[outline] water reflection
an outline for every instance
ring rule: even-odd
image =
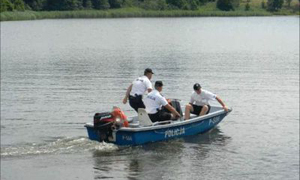
[[[184,141],[187,143],[196,144],[200,145],[203,144],[218,144],[224,146],[228,143],[231,138],[223,134],[223,132],[217,127],[213,129],[210,132],[202,134],[198,134],[194,136],[186,137],[184,137]]]
[[[190,167],[197,167],[201,166],[201,162],[203,162],[212,155],[211,152],[223,146],[226,146],[230,141],[230,137],[224,135],[220,129],[216,128],[210,132],[173,140],[147,144],[142,146],[121,148],[117,151],[111,152],[103,152],[95,151],[93,154],[95,179],[127,179],[131,180],[144,179],[176,179],[181,176],[190,176],[184,172]]]

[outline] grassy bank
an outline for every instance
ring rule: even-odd
[[[299,11],[295,10],[291,8],[283,8],[277,12],[269,12],[264,9],[260,8],[260,1],[255,0],[250,3],[250,10],[245,11],[245,2],[240,4],[239,8],[234,11],[221,11],[217,9],[215,3],[208,3],[204,6],[201,6],[197,11],[185,10],[172,10],[160,11],[146,10],[139,8],[126,8],[107,10],[89,10],[67,11],[38,11],[10,12],[1,12],[1,21],[27,20],[46,19],[55,19],[78,18],[117,18],[140,17],[186,17],[225,16],[261,16],[284,15],[299,15]],[[292,5],[297,6],[297,3]]]

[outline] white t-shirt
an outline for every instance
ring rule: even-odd
[[[147,90],[148,89],[152,89],[152,85],[150,81],[147,76],[144,76],[140,77],[136,79],[132,82],[133,85],[131,90],[130,95],[134,96],[137,95],[143,95]]]
[[[190,103],[193,104],[197,105],[198,106],[208,105],[209,104],[209,100],[215,100],[217,96],[217,95],[214,94],[206,90],[202,89],[201,88],[201,92],[202,93],[198,94],[194,91],[191,96]]]
[[[153,114],[157,113],[157,109],[161,109],[161,107],[167,105],[168,103],[165,97],[164,97],[156,90],[152,90],[143,100],[144,104],[146,108],[147,109],[145,109],[148,114]]]

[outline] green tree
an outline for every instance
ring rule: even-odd
[[[167,5],[165,1],[166,0],[144,0],[143,4],[142,2],[142,6],[144,9],[151,10],[162,10],[166,9]]]
[[[47,10],[73,10],[82,9],[82,2],[78,0],[47,0],[45,8]]]
[[[84,6],[86,9],[93,9],[93,5],[91,0],[86,0]]]
[[[250,10],[250,6],[248,1],[245,6],[245,11],[249,11]]]
[[[183,9],[186,8],[187,4],[187,1],[185,0],[168,0],[166,1],[168,5],[169,4],[173,6],[178,7],[179,9]]]
[[[281,0],[268,0],[267,6],[267,10],[270,11],[277,11],[282,8],[283,2],[285,1]]]
[[[287,7],[290,7],[292,0],[286,0]]]
[[[62,0],[62,10],[75,10],[82,9],[82,2],[78,0]]]
[[[31,9],[35,11],[39,11],[44,9],[46,4],[46,0],[24,0],[25,4],[28,4],[26,5],[30,6]]]
[[[109,4],[108,0],[93,0],[93,5],[95,9],[100,9],[104,10],[105,9],[109,9],[110,8],[110,4]]]
[[[123,0],[123,5],[122,3],[123,7],[131,7],[139,5],[138,4],[138,0]]]
[[[158,0],[158,2],[157,2],[159,10],[165,10],[167,8],[167,4],[165,0]]]
[[[186,2],[184,2],[181,8],[181,9],[186,10],[190,10],[190,5]]]
[[[11,3],[13,3],[14,7],[15,10],[20,11],[24,11],[25,9],[25,5],[23,0],[15,0]]]
[[[93,5],[92,0],[82,0],[82,5],[84,9],[93,9]]]
[[[108,0],[109,4],[111,8],[121,8],[122,6],[122,2],[124,1],[120,0]]]
[[[234,9],[238,7],[239,7],[240,3],[240,0],[232,0],[233,2],[232,1]],[[247,0],[247,2],[250,2],[250,0]]]
[[[264,10],[266,7],[265,1],[262,1],[261,6]]]
[[[195,0],[191,0],[190,3],[190,9],[193,10],[197,10],[198,8],[197,2]]]
[[[213,2],[216,0],[197,0],[196,3],[197,1],[197,5],[202,6],[200,5],[204,5],[208,2]]]
[[[34,10],[39,11],[44,9],[45,4],[45,0],[35,0],[32,5],[31,8]]]
[[[227,11],[234,10],[233,0],[218,0],[217,3],[217,8],[223,11]]]
[[[0,3],[0,12],[11,11],[13,11],[14,10],[13,5],[10,0],[1,0]]]

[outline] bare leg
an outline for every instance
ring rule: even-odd
[[[190,117],[190,112],[193,111],[193,106],[189,104],[187,104],[185,108],[185,120],[188,120]]]
[[[205,114],[207,113],[209,109],[207,105],[204,105],[202,108],[202,109],[199,116],[207,115]]]

